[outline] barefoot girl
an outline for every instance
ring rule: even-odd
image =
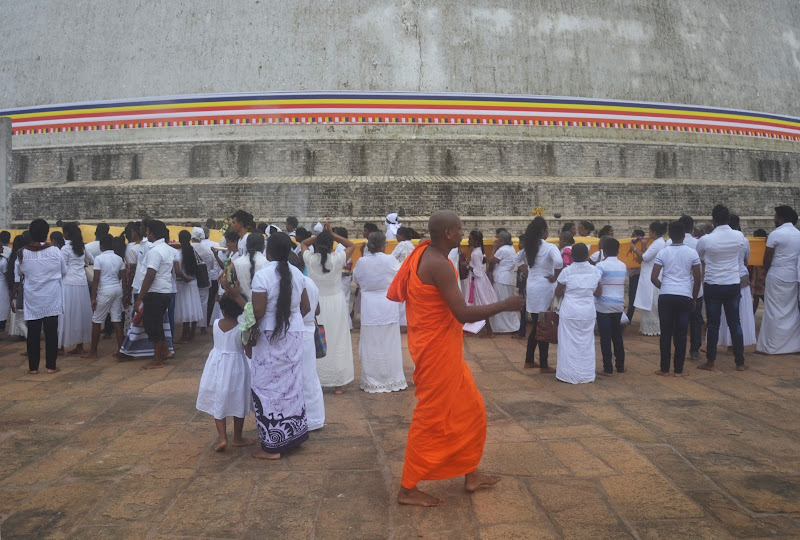
[[[242,446],[253,445],[255,441],[242,439],[242,430],[245,417],[249,415],[252,402],[250,394],[250,369],[243,346],[237,318],[243,311],[240,305],[226,296],[222,296],[219,301],[220,309],[224,318],[216,320],[213,325],[214,348],[210,352],[202,374],[196,405],[197,409],[213,416],[219,435],[219,441],[214,451],[221,452],[227,448],[226,416],[234,416],[234,429],[233,446]]]

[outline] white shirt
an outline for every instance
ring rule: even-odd
[[[740,283],[739,268],[738,260],[741,247],[747,241],[741,231],[735,231],[727,225],[721,225],[698,240],[696,251],[705,263],[705,283],[717,285],[730,285]],[[796,279],[796,271],[792,270],[792,280]],[[800,231],[796,231],[799,236]]]
[[[683,244],[693,249],[697,250],[698,239],[693,237],[690,233],[685,233]],[[703,298],[703,288],[702,282],[698,294],[698,298]],[[672,244],[672,240],[667,238],[666,245],[668,246]],[[748,258],[749,256],[749,243],[745,242],[747,248]],[[701,272],[702,274],[702,267]]]
[[[563,268],[563,261],[558,247],[541,239],[534,266],[528,268],[528,275],[526,285],[526,310],[530,313],[537,313],[547,311],[551,304],[556,285],[547,278],[554,275],[556,270]],[[528,266],[525,249],[521,249],[514,257],[514,266]]]
[[[277,305],[281,279],[278,273],[278,262],[272,261],[257,272],[253,279],[252,286],[252,293],[261,292],[267,294],[267,300],[266,311],[260,322],[260,330],[265,331],[275,330]],[[293,265],[289,264],[292,282],[292,289],[290,309],[291,311],[288,332],[305,332],[305,326],[300,309],[300,305],[302,293],[305,288],[305,276]]]
[[[145,258],[145,264],[140,266],[145,267],[145,272],[151,268],[156,270],[156,275],[154,280],[148,292],[167,294],[173,292],[173,281],[172,277],[173,269],[173,265],[176,255],[174,249],[165,243],[164,239],[159,239],[150,245]]]
[[[514,261],[516,253],[513,246],[505,245],[499,248],[495,251],[494,255],[499,261],[494,268],[494,282],[505,285],[516,286],[516,276],[515,272],[516,268]]]
[[[2,247],[2,253],[0,253],[0,257],[1,256],[6,259],[9,259],[12,250],[9,246],[5,245],[3,246]]]
[[[67,273],[67,267],[59,249],[53,245],[40,251],[21,250],[22,260],[19,264],[19,274],[25,278],[23,299],[24,305],[24,320],[35,320],[63,314],[62,279]]]
[[[787,282],[797,281],[798,277],[797,272],[798,258],[800,255],[800,232],[792,223],[784,223],[769,234],[766,241],[766,247],[774,248],[774,254],[770,268],[769,273],[772,277]]]
[[[238,257],[233,263],[240,286],[240,292],[249,300],[252,298],[251,287],[252,278],[250,269],[251,269],[249,253],[244,256]],[[260,252],[254,253],[255,273],[267,265],[268,261],[264,255]]]
[[[317,286],[311,278],[307,276],[304,276],[305,288],[306,293],[309,299],[310,310],[303,318],[305,328],[305,332],[313,333],[315,330],[315,323],[314,325],[316,311],[319,301],[319,290]]]
[[[122,287],[119,272],[124,269],[124,262],[121,257],[115,254],[113,250],[108,250],[103,252],[95,258],[93,268],[95,272],[100,272],[100,280],[98,286],[97,295],[110,295],[122,293]]]
[[[601,296],[595,298],[595,308],[598,313],[620,313],[624,311],[624,295],[625,283],[627,272],[626,264],[618,259],[616,256],[608,257],[601,261],[594,267],[601,271]]]
[[[208,271],[210,281],[217,281],[221,270],[212,250],[213,247],[219,247],[219,243],[216,242],[209,239],[203,239],[197,244],[193,244],[193,246],[200,246],[199,248],[195,247],[199,256],[206,264]],[[207,249],[208,255],[205,254]]]
[[[409,240],[404,240],[397,244],[391,254],[396,258],[398,262],[402,263],[407,256],[414,250],[414,244]],[[367,249],[365,245],[365,254],[367,253]]]
[[[559,311],[559,316],[567,319],[586,320],[594,320],[596,316],[594,293],[600,281],[602,274],[600,270],[585,260],[584,262],[576,262],[564,268],[557,278],[558,283],[565,284],[564,300]]]
[[[89,263],[92,264],[95,257],[99,255],[102,251],[100,248],[99,242],[100,241],[96,240],[85,244],[85,252]]]
[[[67,272],[63,280],[63,285],[76,285],[83,286],[87,284],[87,278],[85,270],[85,266],[86,254],[79,256],[74,253],[70,239],[66,240],[65,244],[60,251],[66,266]]]
[[[149,250],[152,245],[147,239],[143,239],[137,246],[137,264],[132,286],[132,290],[135,294],[139,292],[147,270],[146,261],[146,257]]]
[[[693,267],[702,265],[697,251],[683,244],[671,244],[660,251],[655,259],[655,265],[662,266],[661,287],[658,295],[677,295],[692,298],[694,281],[692,272]],[[642,276],[647,280],[652,276]]]
[[[363,326],[373,326],[393,324],[399,322],[400,304],[392,301],[387,298],[388,289],[400,267],[400,263],[391,255],[383,253],[376,253],[363,256],[357,261],[353,274],[354,279],[361,289],[361,321]]]
[[[126,245],[125,256],[125,262],[130,265],[136,265],[138,260],[139,252],[139,244],[131,242]]]
[[[238,249],[237,253],[238,253],[239,256],[245,255],[247,252],[247,246],[246,248],[247,241],[247,237],[248,239],[250,233],[246,233],[243,237],[240,238],[237,245]]]

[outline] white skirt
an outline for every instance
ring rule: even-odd
[[[741,297],[739,305],[739,316],[743,334],[744,346],[754,345],[757,341],[756,337],[755,320],[752,307],[753,305],[750,286],[741,289]],[[723,307],[721,316],[718,343],[719,346],[733,346],[730,332]]]
[[[370,393],[379,393],[397,391],[407,388],[407,382],[404,375],[399,322],[385,325],[369,325],[360,327],[359,354],[361,365],[361,389]]]
[[[324,325],[327,345],[327,352],[326,356],[317,360],[317,371],[321,385],[325,387],[336,387],[345,385],[354,380],[353,351],[349,326],[349,320],[343,294],[339,290],[337,294],[319,297],[320,315],[316,318],[319,324]]]
[[[489,321],[493,332],[506,333],[517,332],[520,326],[518,313],[506,311],[490,317]],[[514,285],[499,284],[495,282],[493,286],[497,297],[497,301],[503,301],[517,293]]]
[[[316,369],[317,359],[313,332],[305,331],[303,338],[303,393],[305,401],[306,415],[309,432],[323,427],[325,422],[325,409],[322,389]]]
[[[658,302],[659,288],[652,287],[653,296],[651,305],[649,311],[648,309],[640,308],[640,332],[646,336],[660,336],[660,321],[658,311]],[[637,290],[637,299],[639,298]],[[636,305],[637,309],[640,306]]]
[[[596,361],[595,363],[594,320],[582,320],[559,318],[556,378],[565,382],[574,384],[594,382],[595,378]]]
[[[194,322],[200,321],[203,316],[203,310],[201,306],[199,290],[195,279],[188,283],[179,281],[177,283],[177,290],[175,310],[175,323]]]
[[[92,311],[88,285],[83,284],[79,285],[62,285],[63,308],[64,312],[59,318],[58,325],[59,347],[66,347],[91,342],[92,326]]]
[[[210,287],[203,288],[198,288],[201,307],[201,316],[198,322],[198,327],[203,328],[207,328],[207,310],[209,295]]]
[[[800,311],[798,307],[798,285],[797,281],[787,282],[771,277],[772,273],[767,273],[765,286],[764,311],[760,332],[755,350],[769,354],[783,354],[800,352]]]
[[[223,419],[230,416],[241,418],[249,416],[252,405],[251,387],[250,382],[251,377],[250,368],[245,354],[241,353],[220,351],[216,349],[212,349],[208,357],[201,377],[196,404],[196,408],[211,415],[216,419]]]
[[[10,309],[10,304],[9,299],[10,292],[2,275],[0,278],[4,280],[0,285],[0,321],[7,321],[9,317]]]

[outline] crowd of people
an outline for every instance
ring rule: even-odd
[[[611,225],[600,228],[597,252],[579,240],[595,232],[592,222],[565,223],[555,244],[548,241],[550,230],[544,217],[535,217],[520,238],[518,252],[508,229],[496,229],[492,251],[487,253],[482,232],[471,230],[466,251],[461,249],[462,230],[449,215],[429,224],[431,239],[438,234],[437,250],[448,248],[428,278],[407,271],[422,255],[411,241],[420,235],[389,213],[382,233],[375,223],[364,224],[360,258],[353,264],[356,247],[346,229],[319,222],[307,230],[293,217],[278,225],[258,224],[245,209],[234,213],[221,245],[209,239],[213,221],[181,231],[174,240],[164,222],[147,218],[127,224],[121,237],[112,237],[105,222],[97,225],[94,242],[85,243],[78,223],[66,223],[51,235],[48,222],[38,219],[12,241],[8,232],[0,233],[6,287],[0,287],[0,328],[26,339],[30,375],[39,373],[43,332],[47,373],[56,373],[59,353],[96,357],[102,334],[116,339],[118,359],[150,358],[142,369],[158,369],[174,356],[174,343],[186,343],[209,331],[215,340],[201,379],[196,407],[214,417],[219,435],[217,451],[227,448],[226,417],[234,417],[234,445],[254,444],[241,436],[244,418],[255,412],[261,446],[252,456],[273,460],[307,440],[308,433],[325,425],[323,387],[340,395],[355,376],[351,331],[356,313],[360,316],[358,355],[361,365],[360,388],[367,392],[394,392],[408,388],[403,366],[401,335],[407,328],[418,396],[422,403],[420,380],[439,377],[422,370],[416,356],[430,354],[430,349],[415,349],[410,340],[438,349],[441,344],[429,342],[446,319],[460,338],[464,330],[492,337],[501,333],[528,340],[523,368],[536,368],[566,383],[585,383],[626,371],[623,329],[638,311],[643,335],[660,335],[661,363],[657,374],[683,376],[687,348],[693,361],[700,358],[705,317],[705,360],[697,369],[714,370],[718,345],[731,347],[737,371],[747,369],[743,347],[755,344],[759,354],[800,353],[800,311],[797,303],[800,243],[796,212],[788,206],[776,207],[774,232],[756,231],[754,236],[767,236],[763,266],[748,266],[751,246],[739,229],[739,219],[720,204],[712,209],[712,223],[696,225],[688,215],[669,223],[651,222],[648,235],[634,229],[628,248],[641,267],[629,268],[620,258],[620,244]],[[756,340],[754,313],[760,301],[765,304],[761,331]],[[600,338],[602,369],[595,368],[595,326]],[[550,343],[558,343],[555,369],[549,364]],[[547,332],[555,321],[550,312],[558,312],[557,333]],[[432,286],[443,298],[431,304]],[[387,255],[387,239],[398,243]],[[460,348],[452,362],[462,362]],[[400,275],[404,293],[397,292]],[[177,324],[183,325],[175,342]]]

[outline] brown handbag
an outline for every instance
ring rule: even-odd
[[[558,332],[559,314],[553,311],[548,311],[546,312],[539,312],[538,317],[535,338],[538,341],[542,341],[554,344],[558,344]]]

